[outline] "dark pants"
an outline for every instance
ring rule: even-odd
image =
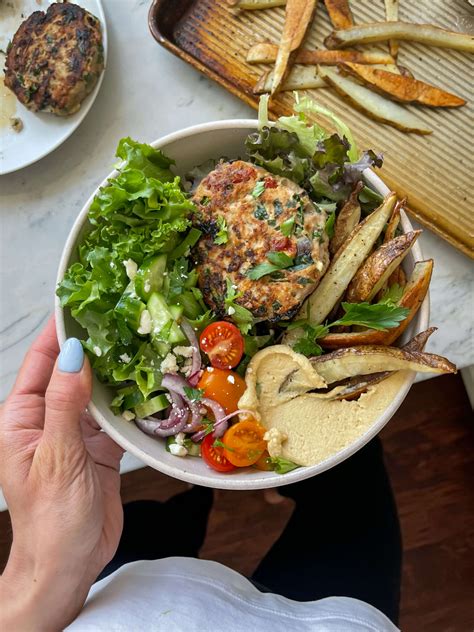
[[[396,507],[384,463],[380,441],[375,439],[349,459],[327,472],[302,482],[278,488],[281,494],[295,500],[296,507],[284,531],[260,563],[251,579],[259,589],[279,594],[298,601],[315,600],[330,596],[345,596],[360,599],[378,608],[397,625],[399,608],[401,565],[401,538]],[[116,555],[100,576],[104,577],[127,562],[176,556],[197,557],[205,537],[208,515],[212,505],[212,489],[195,487],[163,503],[148,501],[134,502],[124,506],[125,520],[123,533]]]

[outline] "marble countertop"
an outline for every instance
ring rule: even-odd
[[[118,140],[125,135],[147,142],[183,127],[212,120],[255,117],[254,111],[156,44],[148,31],[147,20],[149,0],[103,0],[109,35],[109,59],[103,84],[96,101],[79,129],[57,150],[37,163],[18,172],[0,177],[0,242],[1,246],[0,327],[0,402],[7,396],[26,351],[52,311],[56,271],[63,245],[75,218],[92,191],[111,169]],[[472,261],[426,230],[419,240],[424,256],[436,259],[431,289],[431,324],[440,328],[429,342],[429,350],[447,356],[461,368],[474,363],[474,279]],[[138,464],[130,460],[128,470]]]

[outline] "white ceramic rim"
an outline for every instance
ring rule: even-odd
[[[283,475],[275,474],[273,478],[255,476],[245,480],[237,480],[222,474],[222,485],[214,480],[210,481],[208,477],[179,469],[179,459],[176,467],[172,467],[152,457],[125,438],[106,419],[92,401],[87,408],[100,426],[116,443],[139,459],[145,464],[171,477],[190,483],[219,489],[242,490],[272,488],[301,481],[321,473],[339,464],[357,452],[381,431],[402,404],[415,378],[416,372],[410,371],[398,393],[397,400],[391,403],[375,423],[355,441],[344,449],[315,465],[302,467]],[[235,119],[218,121],[191,126],[165,136],[151,143],[152,147],[159,148],[187,137],[209,131],[228,129],[258,128],[258,121],[254,119]],[[59,265],[57,277],[57,284],[63,279],[78,236],[87,217],[89,207],[99,188],[105,185],[109,179],[115,177],[119,172],[114,169],[102,182],[92,194],[77,217],[66,242]],[[58,340],[61,348],[66,339],[65,323],[58,297],[55,295],[55,316]],[[371,169],[364,171],[365,180],[385,196],[390,190],[385,184]],[[429,326],[429,294],[428,292],[417,314],[422,331]],[[415,261],[423,260],[420,245],[416,241],[411,250]],[[401,222],[404,231],[409,230],[411,226],[406,214],[402,211]]]
[[[107,27],[104,10],[103,11],[102,0],[94,0],[97,4],[97,16],[101,22],[104,53],[104,68],[92,93],[87,96],[78,114],[79,114],[73,125],[66,129],[65,133],[52,145],[47,147],[42,153],[24,163],[0,171],[0,176],[6,175],[20,170],[34,164],[57,149],[61,145],[72,135],[82,122],[88,113],[96,99],[103,81],[107,66],[108,50],[108,42]],[[37,9],[41,10],[40,5]]]

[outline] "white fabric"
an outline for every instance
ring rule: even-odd
[[[397,628],[377,609],[358,600],[342,597],[334,597],[312,602],[297,602],[271,593],[262,593],[240,574],[218,563],[196,559],[175,557],[160,560],[135,562],[124,566],[92,587],[83,610],[77,619],[67,628],[68,632],[104,631],[111,632],[143,632],[163,630],[167,632],[307,632],[397,632]]]

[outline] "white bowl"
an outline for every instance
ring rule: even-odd
[[[342,450],[316,465],[297,469],[284,475],[248,468],[236,470],[229,474],[222,474],[208,468],[201,458],[180,458],[172,455],[165,450],[165,441],[147,436],[133,424],[118,416],[114,416],[109,407],[113,394],[112,389],[102,384],[94,376],[93,395],[89,407],[90,412],[103,429],[121,446],[148,465],[168,475],[190,483],[222,489],[257,489],[274,487],[296,482],[324,472],[348,458],[360,449],[382,429],[398,409],[408,392],[415,377],[415,373],[408,373],[406,378],[397,395],[381,416],[355,441]],[[244,140],[249,133],[255,131],[258,122],[250,119],[221,121],[194,126],[166,136],[152,143],[154,147],[159,148],[176,161],[175,171],[180,175],[211,158],[244,156]],[[58,283],[62,280],[66,270],[77,258],[77,246],[83,234],[88,230],[87,213],[96,191],[94,191],[77,218],[65,245],[58,270]],[[84,332],[72,318],[68,309],[63,310],[56,299],[56,316],[57,332],[60,345],[70,336],[84,338]],[[429,300],[428,295],[404,336],[408,338],[426,329],[429,323]],[[385,195],[389,190],[375,173],[368,171],[366,179],[380,194]],[[415,261],[423,259],[420,248],[416,242],[406,260],[406,269],[410,273]],[[402,214],[402,227],[405,232],[413,229],[406,215]],[[107,178],[117,176],[115,170]]]

